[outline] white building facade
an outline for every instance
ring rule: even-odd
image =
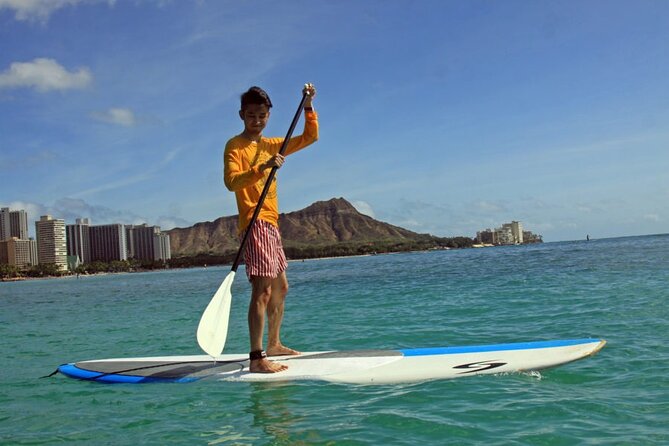
[[[55,219],[49,215],[41,216],[40,220],[35,222],[37,239],[38,257],[39,264],[55,264],[60,270],[67,270],[67,252],[65,222],[61,219]]]

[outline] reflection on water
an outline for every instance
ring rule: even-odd
[[[251,389],[248,407],[246,411],[253,416],[253,426],[262,429],[267,435],[270,444],[283,445],[292,445],[307,444],[290,437],[291,433],[298,422],[302,421],[303,417],[296,416],[288,408],[296,403],[290,399],[295,397],[294,385],[283,383],[251,383]]]

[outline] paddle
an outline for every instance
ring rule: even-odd
[[[231,301],[232,297],[231,289],[237,269],[239,265],[253,225],[256,221],[271,184],[278,169],[275,165],[271,170],[244,236],[230,271],[216,292],[202,315],[197,331],[197,340],[200,347],[204,352],[213,357],[217,357],[222,353],[227,337]],[[307,96],[306,89],[279,152],[283,155],[302,112]]]

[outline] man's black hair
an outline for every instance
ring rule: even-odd
[[[252,86],[248,91],[241,95],[241,109],[243,110],[248,105],[253,104],[266,105],[269,109],[273,106],[268,94],[261,88],[256,86]]]

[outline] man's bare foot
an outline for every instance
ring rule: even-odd
[[[251,360],[249,370],[252,373],[275,373],[280,372],[286,370],[288,366],[272,361],[263,358],[261,359]]]
[[[293,349],[287,347],[281,344],[273,346],[268,346],[267,351],[266,350],[268,356],[281,356],[296,355],[300,355],[300,352]]]

